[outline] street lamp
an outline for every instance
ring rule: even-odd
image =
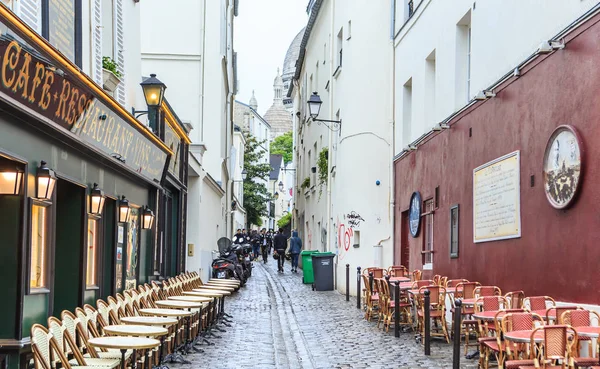
[[[46,162],[42,160],[40,163],[40,166],[37,171],[36,197],[43,200],[47,200],[51,199],[55,185],[56,181],[56,176],[54,171],[46,166]]]
[[[279,194],[280,193],[276,192],[275,193],[273,196],[274,200],[277,200],[279,198]]]
[[[284,188],[284,184],[281,180],[278,185],[279,191],[282,192],[283,192]]]
[[[21,191],[24,174],[24,172],[16,168],[13,170],[6,170],[0,171],[0,194],[5,195],[19,195]]]
[[[246,169],[243,169],[242,174],[241,172],[242,176],[242,180],[246,180],[247,176],[248,173]]]
[[[150,74],[150,78],[148,78],[139,84],[142,88],[148,111],[139,111],[132,107],[132,114],[137,118],[147,113],[150,127],[156,133],[158,125],[156,113],[159,107],[161,106],[166,88],[165,84],[156,78],[156,74]]]
[[[129,201],[124,197],[126,196],[122,196],[118,203],[119,214],[118,221],[121,223],[127,223],[130,215],[131,209],[129,205]]]
[[[308,101],[307,100],[309,110],[309,114],[312,120],[319,123],[323,123],[329,130],[334,131],[340,131],[342,122],[341,120],[333,120],[317,119],[320,112],[321,104],[322,106],[322,101],[320,97],[317,92],[313,92]],[[330,125],[326,123],[333,123]]]
[[[153,224],[154,219],[155,217],[153,211],[147,206],[146,205],[142,211],[142,229],[151,229]]]
[[[99,188],[97,183],[94,183],[90,195],[90,213],[96,215],[101,215],[105,201],[105,195],[103,191]]]

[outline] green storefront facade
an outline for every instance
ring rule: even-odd
[[[187,158],[188,139],[182,124],[166,102],[158,109],[156,129],[154,133],[136,120],[76,67],[7,10],[0,6],[0,235],[0,277],[2,296],[0,307],[0,368],[25,368],[31,356],[29,330],[34,323],[46,324],[47,318],[89,303],[95,307],[97,300],[157,278],[174,275],[184,270]],[[102,212],[94,212],[94,203],[91,197],[93,188],[104,193]],[[154,220],[149,229],[144,229],[143,215],[153,211]],[[48,181],[46,173],[53,173],[54,181],[50,191],[45,192]]]

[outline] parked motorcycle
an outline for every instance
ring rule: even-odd
[[[225,237],[221,237],[217,242],[219,254],[213,261],[211,265],[212,273],[213,278],[220,279],[230,279],[234,278],[239,280],[242,286],[246,283],[247,278],[244,274],[243,268],[239,261],[239,257],[241,246],[239,245],[234,249],[232,241]]]
[[[242,251],[243,251],[241,260],[241,264],[242,264],[244,268],[244,272],[246,273],[248,278],[252,275],[253,264],[252,263],[252,247],[251,245],[246,243],[242,245]]]

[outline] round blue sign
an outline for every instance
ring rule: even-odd
[[[410,232],[413,237],[417,237],[420,229],[421,216],[422,206],[422,201],[420,193],[417,191],[412,194],[410,203],[409,214],[409,226]]]

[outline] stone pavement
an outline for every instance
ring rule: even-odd
[[[392,331],[385,333],[378,329],[375,323],[366,322],[362,317],[363,312],[357,309],[355,297],[345,302],[345,296],[336,291],[316,292],[308,285],[303,285],[301,271],[297,274],[290,272],[290,265],[287,261],[285,274],[281,275],[276,272],[276,262],[271,258],[267,264],[255,263],[253,274],[245,287],[226,300],[225,311],[231,315],[232,325],[225,333],[216,332],[223,338],[213,338],[214,346],[201,345],[204,353],[191,354],[187,357],[193,365],[170,364],[171,368],[393,368],[452,368],[452,346],[438,341],[432,341],[431,356],[425,358],[421,345],[417,343],[413,333],[401,333],[400,338],[395,338]],[[468,360],[462,357],[461,368],[477,368],[477,360]]]

